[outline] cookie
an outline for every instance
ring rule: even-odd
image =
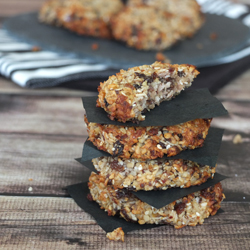
[[[119,189],[114,186],[105,186],[105,178],[92,172],[91,176],[90,176],[88,185],[90,190],[91,199],[97,202],[100,206],[103,209],[107,212],[109,216],[113,216],[118,215],[127,221],[136,222],[140,224],[169,224],[178,229],[188,225],[191,226],[195,226],[198,224],[203,224],[205,218],[209,217],[211,215],[215,215],[220,207],[220,203],[225,197],[220,183],[216,184],[216,185],[188,195],[169,204],[164,207],[157,209],[140,200],[128,190],[124,189]]]
[[[120,11],[123,7],[123,3],[119,0],[108,0],[104,1],[100,0],[73,0],[69,1],[63,0],[50,0],[52,1],[47,1],[41,9],[40,14],[40,21],[50,24],[54,24],[55,23],[81,35],[91,36],[105,38],[111,38],[110,21],[111,16]]]
[[[172,126],[167,126],[131,127],[101,124],[88,122],[87,117],[84,118],[86,123],[90,141],[100,150],[107,152],[113,156],[118,156],[125,159],[134,158],[143,160],[161,158],[165,155],[169,157],[174,156],[187,149],[193,149],[202,147],[209,130],[212,119],[198,119]]]
[[[97,107],[101,107],[107,112],[110,119],[122,122],[130,121],[138,123],[140,121],[145,120],[145,112],[155,108],[156,105],[160,105],[161,101],[169,101],[179,94],[183,90],[191,86],[193,80],[199,73],[193,65],[181,64],[183,65],[173,65],[166,63],[156,62],[151,65],[145,65],[131,68],[126,71],[122,70],[118,73],[116,75],[110,76],[108,80],[100,84],[98,88],[99,93],[97,101]]]
[[[165,190],[171,188],[187,188],[191,186],[199,185],[207,181],[208,178],[213,178],[216,167],[212,167],[205,165],[201,165],[192,161],[179,159],[175,160],[150,160],[144,161],[136,159],[128,159],[124,160],[117,157],[99,157],[92,160],[94,166],[98,173],[105,178],[105,185],[113,185],[120,189],[124,188],[135,191],[144,190],[148,191],[153,190]]]

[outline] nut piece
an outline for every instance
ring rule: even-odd
[[[119,228],[118,228],[113,231],[109,233],[108,232],[106,236],[109,240],[120,241],[124,242],[124,232],[120,226]]]

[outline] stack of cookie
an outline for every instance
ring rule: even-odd
[[[83,149],[82,163],[87,162],[86,156],[92,157],[92,163],[96,171],[91,173],[89,180],[90,200],[96,201],[110,216],[119,215],[126,220],[143,224],[170,224],[179,229],[187,225],[194,226],[201,223],[210,215],[216,214],[224,197],[220,183],[210,186],[191,193],[187,191],[186,196],[180,196],[170,203],[166,202],[163,207],[154,206],[154,198],[150,204],[139,198],[137,194],[143,190],[153,198],[152,192],[166,192],[170,189],[178,190],[201,185],[215,176],[215,164],[210,165],[210,155],[206,155],[203,161],[198,156],[203,154],[199,150],[203,145],[208,134],[212,117],[226,113],[222,105],[218,102],[210,107],[215,111],[210,118],[207,111],[202,114],[196,114],[197,98],[204,102],[206,98],[202,91],[185,95],[184,92],[173,100],[171,100],[187,87],[191,86],[193,79],[200,73],[191,65],[173,65],[156,62],[154,64],[131,68],[127,71],[122,70],[116,76],[112,76],[98,87],[99,95],[97,101],[97,112],[105,113],[101,108],[105,110],[108,115],[109,119],[100,118],[98,113],[88,111],[88,104],[84,103],[86,113],[85,120],[89,135],[89,139],[98,150],[90,150],[85,154]],[[198,158],[183,155],[179,157],[182,153],[196,151]],[[215,136],[217,141],[211,141],[211,148],[219,144],[221,137]],[[99,122],[94,122],[88,117],[91,112],[95,117]],[[159,119],[150,120],[152,113],[157,113]],[[201,110],[208,109],[208,105],[205,101],[200,108]],[[188,105],[192,102],[196,103],[191,106],[191,111]],[[164,120],[166,125],[159,126]]]

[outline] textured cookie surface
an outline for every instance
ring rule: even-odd
[[[120,189],[126,188],[130,190],[146,190],[146,191],[159,189],[164,190],[172,187],[187,188],[195,185],[199,185],[207,181],[207,179],[212,177],[215,172],[215,167],[211,167],[206,165],[202,165],[188,160],[151,160],[143,161],[136,159],[129,159],[123,160],[117,157],[100,157],[92,160],[94,166],[98,173],[105,178],[105,185],[113,185]]]
[[[148,6],[153,8],[159,11],[164,11],[169,18],[173,18],[175,25],[174,27],[178,29],[178,33],[182,36],[189,37],[193,36],[196,31],[201,27],[204,21],[204,15],[201,11],[200,7],[196,0],[128,0],[128,6],[138,7],[139,6]]]
[[[181,65],[174,65],[158,62],[156,62],[151,65],[145,65],[131,68],[126,71],[122,70],[117,74],[112,76],[106,81],[100,84],[98,88],[99,93],[97,101],[97,107],[102,107],[108,114],[111,120],[115,119],[121,122],[131,121],[136,122],[145,120],[145,112],[155,108],[156,105],[160,105],[161,101],[168,101],[172,99],[186,88],[191,86],[193,80],[199,73],[194,66],[185,64]]]
[[[60,19],[59,21],[58,15],[61,9],[67,6],[67,1],[65,0],[47,0],[42,6],[39,12],[39,20],[42,22],[53,25],[60,26],[62,25],[62,21]]]
[[[194,149],[198,147],[202,147],[209,130],[210,124],[212,119],[198,119],[177,125],[162,127],[164,126],[138,127],[132,127],[109,125],[94,123],[89,123],[86,116],[85,121],[86,123],[90,141],[99,149],[109,153],[114,156],[118,156],[125,159],[134,158],[145,160],[150,159],[162,158],[165,153],[168,157],[176,155],[182,151],[188,149]]]
[[[199,6],[195,0],[155,0],[133,0],[128,2],[128,6],[122,11],[112,18],[112,31],[115,38],[124,42],[129,46],[144,50],[163,50],[169,48],[178,41],[187,37],[192,37],[202,25],[204,21],[204,17],[200,10]]]
[[[211,215],[215,215],[220,207],[220,204],[224,197],[224,196],[220,182],[214,186],[189,195],[177,200],[162,208],[157,209],[140,200],[130,192],[124,189],[119,189],[114,186],[105,186],[105,178],[104,178],[94,173],[92,173],[89,179],[88,185],[90,190],[91,198],[99,204],[101,208],[107,212],[109,216],[119,215],[127,221],[137,222],[140,224],[170,224],[177,228],[181,228],[187,225],[193,226],[203,223],[205,218],[209,217]]]
[[[55,24],[60,25],[72,31],[82,35],[94,36],[98,37],[107,38],[111,38],[110,21],[111,16],[112,16],[123,8],[123,3],[119,0],[69,0],[51,0],[46,2],[45,2],[40,11],[39,17],[40,21],[50,24]]]

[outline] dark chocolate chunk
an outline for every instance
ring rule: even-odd
[[[113,144],[114,149],[113,152],[113,156],[117,156],[121,154],[122,154],[124,147],[124,146],[119,140],[117,141]]]
[[[136,88],[134,89],[140,89],[141,87],[141,85],[137,84],[132,85]]]
[[[104,97],[105,106],[108,107],[109,105],[109,104],[105,98]]]
[[[130,197],[131,196],[131,192],[130,194],[126,189],[118,189],[116,192],[116,198],[119,199],[126,197]]]
[[[185,76],[185,72],[183,71],[178,71],[178,76],[180,77],[184,77]]]
[[[161,149],[165,149],[166,147],[167,146],[163,143],[161,142],[157,143],[163,148]]]
[[[124,209],[123,208],[120,212],[120,213],[124,218],[126,221],[132,221],[130,217],[128,215],[126,210]]]
[[[177,134],[177,136],[178,136],[180,141],[184,140],[183,139],[183,135],[181,134]]]

